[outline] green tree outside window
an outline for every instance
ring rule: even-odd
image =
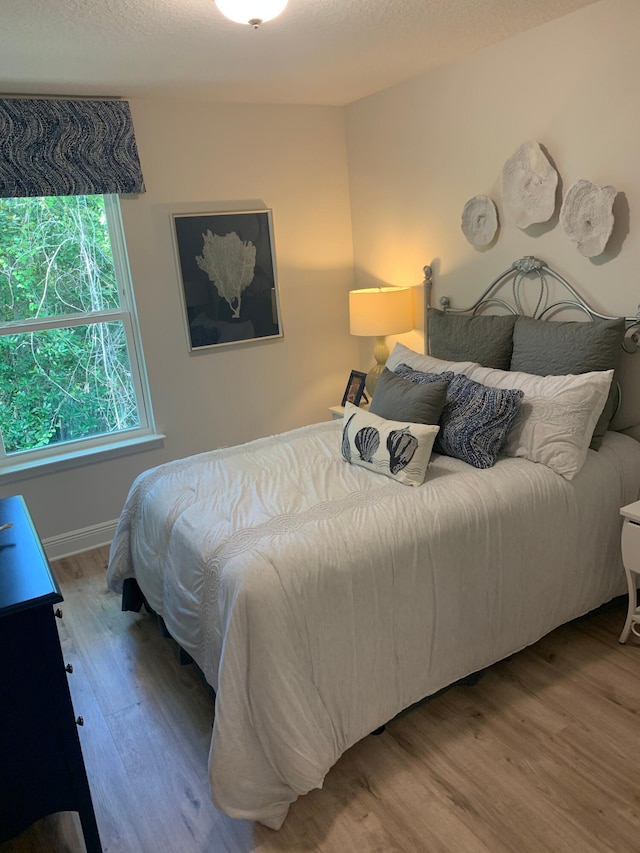
[[[131,321],[127,306],[123,307],[116,271],[104,196],[77,196],[34,198],[0,199],[0,430],[7,455],[142,427],[138,391],[130,361]]]

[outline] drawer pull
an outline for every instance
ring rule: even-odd
[[[63,613],[61,609],[59,608],[57,608],[54,612],[56,617],[58,618],[62,618],[63,617]]]
[[[78,716],[75,721],[78,726],[83,726],[84,724],[84,719],[82,716]]]
[[[66,672],[71,673],[69,674],[73,673],[73,665],[70,663],[68,663],[65,667]]]

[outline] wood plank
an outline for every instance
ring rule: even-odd
[[[298,800],[278,833],[247,821],[234,821],[219,812],[209,798],[207,765],[214,702],[192,666],[180,667],[175,643],[162,637],[149,616],[121,612],[119,597],[106,591],[104,575],[108,551],[105,547],[53,564],[65,600],[59,628],[65,657],[75,666],[69,681],[76,710],[86,718],[80,735],[105,853],[301,853],[306,850],[327,853],[395,851],[399,853],[509,853],[638,851],[640,782],[635,769],[640,748],[640,641],[632,639],[623,647],[617,641],[627,611],[623,599],[552,633],[534,646],[491,668],[475,687],[455,687],[392,721],[381,736],[366,738],[349,750],[329,773],[323,787]],[[84,853],[77,818],[69,814],[47,817],[18,838],[0,846],[1,853]]]

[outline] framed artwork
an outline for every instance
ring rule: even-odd
[[[364,392],[366,376],[366,373],[354,370],[352,370],[346,387],[343,396],[341,405],[345,406],[346,402],[349,402],[356,406],[359,406]]]
[[[175,250],[189,347],[193,351],[274,338],[283,337],[277,287],[271,211],[266,210],[180,214],[172,215]]]

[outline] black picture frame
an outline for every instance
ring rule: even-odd
[[[271,209],[172,214],[174,244],[188,345],[191,352],[257,341],[283,337],[277,283]]]
[[[341,405],[344,407],[346,402],[350,402],[359,407],[365,388],[366,373],[356,370],[352,370],[350,374],[349,379],[344,392]]]

